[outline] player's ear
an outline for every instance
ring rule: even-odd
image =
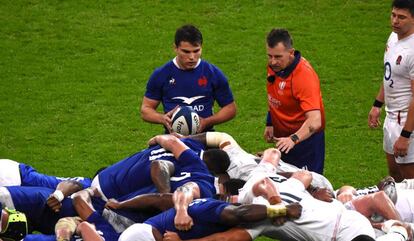
[[[294,56],[295,50],[293,47],[289,49],[289,54],[292,56]]]

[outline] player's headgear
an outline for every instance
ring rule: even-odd
[[[6,220],[2,220],[3,215],[1,215],[0,222],[0,226],[2,222],[7,222],[6,228],[5,229],[0,231],[0,238],[5,241],[16,241],[21,240],[28,234],[28,230],[27,219],[25,214],[17,211],[15,209],[11,209],[5,208],[6,209],[2,209],[8,213],[8,219]],[[0,203],[0,207],[1,209],[1,205]]]

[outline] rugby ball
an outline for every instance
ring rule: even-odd
[[[200,125],[200,119],[198,115],[191,107],[185,106],[181,106],[173,113],[172,118],[172,131],[178,133],[182,135],[191,135],[196,134],[198,129]]]

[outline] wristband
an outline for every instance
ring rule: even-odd
[[[299,138],[296,134],[292,134],[290,137],[290,138],[294,143],[295,144],[299,143]]]
[[[384,103],[376,99],[375,100],[373,104],[374,108],[375,107],[381,108]]]
[[[407,138],[410,138],[412,132],[408,131],[407,131],[403,129],[401,132],[400,136]]]
[[[60,202],[64,199],[64,195],[63,195],[62,191],[58,190],[55,190],[53,194],[53,198],[54,197]]]
[[[272,218],[277,217],[286,216],[287,210],[286,206],[285,206],[282,204],[278,204],[276,205],[271,205],[267,206],[267,217]]]

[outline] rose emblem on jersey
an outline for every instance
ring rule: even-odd
[[[198,79],[198,85],[202,87],[206,87],[208,82],[207,78],[204,76],[202,76],[202,77]]]
[[[402,58],[402,57],[403,56],[399,55],[396,61],[396,65],[400,65]]]

